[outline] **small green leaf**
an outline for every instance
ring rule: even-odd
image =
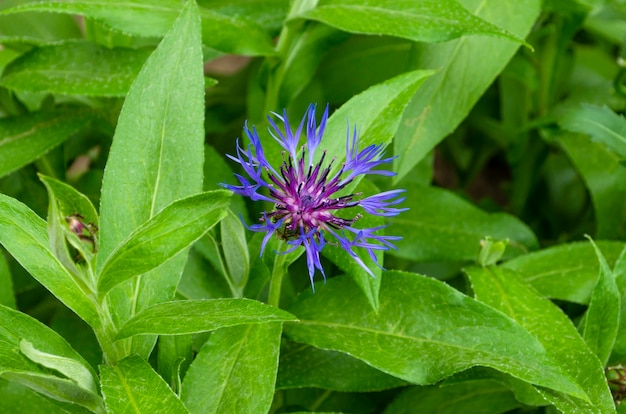
[[[594,353],[590,351],[568,317],[555,305],[522,281],[513,270],[493,267],[474,267],[466,269],[477,299],[499,310],[520,324],[541,343],[551,361],[558,366],[564,376],[574,381],[586,394],[578,399],[572,399],[570,395],[538,388],[543,396],[563,412],[572,413],[600,412],[605,413],[614,412],[615,407],[606,382],[603,366]]]
[[[98,276],[98,291],[103,294],[124,281],[147,272],[159,266],[198,240],[202,235],[226,216],[231,193],[224,190],[216,190],[185,198],[175,202],[166,207],[131,234],[113,252],[103,266]]]
[[[319,21],[348,32],[364,34],[395,36],[421,42],[440,42],[457,38],[461,36],[476,34],[497,36],[513,40],[521,43],[525,43],[522,39],[472,14],[455,0],[422,0],[417,2],[409,0],[399,1],[372,0],[368,1],[358,0],[320,0],[315,7],[298,16]]]
[[[398,174],[395,178],[395,184],[409,173],[436,145],[457,128],[460,122],[467,116],[474,105],[519,48],[519,44],[503,38],[493,37],[473,36],[461,38],[444,44],[417,44],[410,52],[418,58],[414,61],[415,67],[428,68],[437,68],[438,72],[428,80],[412,100],[405,111],[394,142],[394,153],[400,156],[394,161],[394,169]],[[530,31],[541,10],[541,0],[502,1],[498,0],[459,0],[460,4],[474,14],[522,38]]]
[[[66,108],[60,108],[53,111],[45,112],[38,112],[12,117],[0,118],[0,178],[34,161],[84,128],[95,118],[89,111]]]
[[[495,264],[501,259],[505,251],[507,245],[509,241],[508,239],[495,241],[492,237],[488,236],[481,240],[480,245],[481,246],[478,259],[478,263],[483,267]]]
[[[137,356],[131,356],[122,360],[115,366],[100,365],[101,381],[101,386],[108,412],[113,414],[124,413],[153,413],[184,414],[188,413],[183,403],[146,361]]]
[[[49,247],[49,240],[45,222],[25,205],[14,199],[0,193],[0,242],[26,270],[55,296],[93,327],[99,326],[99,318],[93,302],[89,297],[91,293],[89,287],[85,285],[83,281],[73,276],[54,256]]]
[[[16,305],[13,288],[13,284],[10,270],[7,263],[2,251],[0,251],[0,304],[12,308],[16,308]]]
[[[161,335],[175,335],[197,333],[211,331],[224,327],[246,324],[291,321],[298,320],[289,313],[254,300],[246,299],[209,299],[207,300],[194,300],[163,302],[141,311],[122,328],[117,335],[117,339],[121,339],[136,335],[154,334]]]
[[[297,342],[303,342],[324,349],[336,350],[353,356],[384,372],[416,384],[432,384],[455,373],[477,365],[491,367],[528,382],[582,398],[586,397],[580,386],[573,383],[550,358],[541,344],[519,325],[501,313],[460,293],[442,282],[415,274],[396,272],[385,272],[382,279],[379,310],[375,312],[364,297],[349,293],[356,287],[349,278],[344,277],[329,279],[325,287],[315,294],[302,294],[291,312],[298,317],[299,322],[285,324],[285,333]]]
[[[520,277],[540,293],[548,298],[557,299],[583,304],[587,304],[598,278],[600,270],[596,254],[592,246],[586,242],[576,242],[554,246],[549,248],[523,255],[502,264],[501,267],[513,270],[519,273]],[[609,263],[613,265],[626,245],[622,242],[598,241],[597,245],[604,253]]]
[[[109,96],[125,96],[143,64],[151,53],[151,49],[126,49],[120,48],[110,49],[85,41],[69,41],[35,48],[20,57],[7,66],[0,81],[0,85],[12,90],[72,95]]]
[[[602,107],[595,105],[583,103],[578,107],[567,111],[561,118],[559,123],[562,128],[570,131],[589,135],[593,140],[604,144],[622,158],[626,158],[626,119],[605,106]]]
[[[213,334],[201,349],[185,377],[181,394],[181,398],[191,413],[263,413],[269,411],[274,395],[274,386],[277,370],[282,328],[280,323],[243,325],[221,329]]]
[[[509,247],[505,253],[504,258],[509,258],[536,247],[537,243],[535,236],[529,228],[515,217],[502,213],[486,213],[452,193],[441,188],[416,186],[406,192],[406,201],[401,205],[410,209],[391,219],[387,234],[397,236],[402,236],[403,240],[397,242],[398,250],[388,252],[394,255],[416,261],[438,261],[442,260],[461,261],[474,261],[480,252],[481,240],[487,236],[497,240],[510,239]]]

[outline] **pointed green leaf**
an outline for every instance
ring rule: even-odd
[[[585,413],[596,412],[609,413],[614,412],[615,407],[604,376],[603,366],[594,353],[590,351],[568,317],[554,304],[540,295],[518,277],[513,270],[495,267],[478,268],[473,267],[466,270],[477,298],[481,301],[501,311],[519,323],[542,344],[551,360],[555,362],[565,376],[573,380],[586,393],[584,399],[574,398],[561,392],[540,389],[544,397],[563,412],[572,413]]]
[[[595,243],[590,238],[590,241],[596,253],[600,266],[598,281],[593,291],[587,312],[586,312],[582,327],[582,334],[583,338],[589,347],[599,358],[603,366],[607,363],[613,347],[617,333],[620,318],[621,300],[621,295],[615,280],[615,277],[604,256]]]
[[[298,342],[304,342],[323,349],[331,349],[349,354],[384,372],[416,384],[432,384],[452,374],[477,365],[491,367],[528,382],[584,398],[584,392],[568,378],[547,354],[543,346],[522,327],[501,313],[460,293],[442,282],[415,274],[396,272],[384,272],[379,296],[380,304],[378,312],[373,311],[364,297],[349,293],[356,288],[348,277],[329,279],[325,287],[315,294],[302,294],[294,307],[290,311],[300,319],[298,323],[287,323],[284,328],[287,335]]]
[[[263,413],[269,411],[274,395],[274,386],[278,364],[278,357],[281,339],[282,327],[280,323],[269,323],[265,324],[254,324],[225,328],[213,333],[200,351],[190,367],[183,383],[181,398],[191,413]]]
[[[524,43],[522,39],[474,15],[454,0],[389,1],[383,0],[319,0],[316,7],[297,16],[320,21],[348,32],[364,34],[397,36],[415,41],[426,42],[438,42],[455,39],[461,36],[477,34],[498,36]]]
[[[390,219],[390,225],[386,230],[388,235],[402,236],[403,240],[397,242],[398,250],[389,251],[390,254],[416,261],[438,261],[442,260],[465,261],[474,261],[478,258],[482,239],[489,235],[495,240],[510,239],[509,244],[503,257],[509,258],[536,247],[537,243],[535,236],[529,228],[515,217],[502,213],[486,213],[449,191],[440,188],[416,186],[406,192],[406,201],[401,205],[410,209],[396,217]]]
[[[135,335],[155,334],[162,335],[175,335],[197,333],[211,331],[224,327],[244,324],[289,321],[298,320],[294,316],[287,312],[251,299],[203,299],[198,300],[174,301],[157,304],[140,312],[119,331],[117,338],[121,339]]]
[[[246,232],[240,218],[236,216],[230,209],[225,217],[220,223],[220,230],[222,245],[226,266],[228,270],[229,280],[235,292],[242,292],[247,282],[250,270],[250,260],[246,236]]]
[[[156,268],[190,246],[227,214],[231,193],[224,190],[217,190],[185,198],[175,202],[166,207],[131,234],[111,254],[99,273],[98,278],[98,290],[100,294],[104,294],[117,285],[131,278],[145,273]]]
[[[598,278],[600,270],[596,254],[592,246],[586,242],[575,242],[555,246],[520,256],[501,265],[502,267],[514,270],[519,273],[520,277],[540,293],[548,298],[557,299],[583,304],[587,304]],[[613,265],[626,245],[622,242],[604,241],[597,241],[597,245],[604,253],[610,265]]]
[[[204,82],[200,25],[200,18],[194,1],[187,1],[179,17],[152,55],[148,59],[130,89],[119,117],[103,180],[100,213],[100,245],[96,269],[101,270],[114,249],[134,231],[172,202],[200,192],[202,188],[204,129]],[[172,299],[185,264],[185,251],[155,270],[111,291],[107,300],[115,324],[120,327],[138,311],[155,303]],[[147,358],[156,338],[144,337],[131,341],[130,350]],[[164,2],[140,4],[148,8],[157,7]],[[177,11],[180,1],[168,2],[175,5]],[[118,8],[105,7],[111,11]]]
[[[567,111],[562,117],[559,123],[562,128],[570,131],[589,135],[594,141],[601,142],[617,154],[622,158],[626,158],[626,119],[605,106],[601,107],[596,105],[582,103],[579,107]]]
[[[54,295],[78,315],[94,327],[99,325],[98,315],[93,302],[89,297],[90,293],[89,289],[80,279],[73,276],[54,256],[49,247],[49,240],[45,222],[25,205],[14,199],[0,193],[0,242],[19,263],[36,279]]]
[[[133,413],[137,414],[150,413],[186,414],[188,412],[184,405],[163,380],[146,361],[137,356],[132,356],[124,359],[114,366],[100,365],[102,390],[108,413],[114,414],[123,413]]]
[[[13,288],[13,284],[10,270],[7,263],[2,251],[0,251],[0,304],[12,308],[16,308],[15,298]]]
[[[94,119],[93,114],[87,111],[67,108],[62,108],[49,112],[38,112],[12,117],[0,118],[0,178],[34,161],[84,128]]]
[[[128,49],[120,48],[110,49],[85,41],[68,41],[33,49],[9,64],[4,70],[0,85],[10,89],[19,91],[42,92],[70,95],[114,96],[125,96],[130,86],[151,52],[151,49]]]
[[[479,98],[503,69],[519,47],[519,44],[503,38],[475,36],[466,37],[442,44],[418,44],[413,52],[417,57],[416,67],[439,69],[436,75],[432,76],[407,107],[394,142],[394,152],[400,156],[394,161],[394,169],[398,174],[395,179],[396,183],[406,175],[441,141],[454,130],[467,115]],[[506,1],[496,0],[460,0],[461,5],[477,16],[511,32],[521,38],[525,37],[532,27],[541,10],[541,2],[537,0]]]

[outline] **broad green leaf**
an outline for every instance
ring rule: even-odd
[[[175,335],[197,333],[211,331],[224,327],[246,324],[291,321],[297,320],[294,316],[287,312],[254,300],[245,299],[218,299],[174,301],[157,304],[140,312],[119,331],[117,338],[121,339],[135,335],[155,334],[162,335]]]
[[[422,0],[418,2],[409,0],[394,1],[382,0],[320,0],[315,7],[298,16],[309,19],[317,20],[345,31],[354,33],[378,35],[389,35],[422,42],[439,42],[454,39],[464,35],[478,34],[498,36],[524,43],[522,39],[472,14],[455,0]]]
[[[0,43],[7,45],[14,43],[39,44],[43,44],[71,38],[81,38],[81,32],[76,22],[71,16],[54,13],[23,13],[23,14],[12,16],[0,16]],[[20,4],[23,0],[5,0],[0,3],[0,9],[10,8]]]
[[[148,60],[131,86],[119,117],[103,180],[100,213],[100,245],[96,268],[101,269],[113,250],[134,231],[170,203],[201,191],[202,185],[204,132],[203,127],[204,103],[204,82],[199,17],[194,1],[188,1],[185,5],[178,19]],[[121,285],[109,293],[108,302],[114,323],[119,327],[138,311],[155,303],[172,299],[184,266],[185,256],[184,251],[175,258],[146,275]],[[129,352],[136,352],[147,358],[156,338],[145,337],[130,340]],[[149,8],[162,3],[152,3],[143,5]],[[103,10],[118,10],[106,6]]]
[[[559,123],[562,128],[570,131],[589,135],[594,141],[602,143],[622,158],[626,158],[626,120],[606,106],[601,107],[596,105],[586,104],[582,103],[579,107],[567,111],[561,118]]]
[[[528,382],[583,398],[587,397],[583,391],[561,372],[561,368],[547,355],[543,346],[524,329],[505,315],[460,293],[442,282],[415,274],[396,272],[384,272],[379,297],[380,305],[377,312],[373,311],[364,297],[349,293],[357,287],[346,277],[330,279],[315,295],[303,294],[290,311],[299,318],[299,322],[285,324],[285,333],[296,341],[349,354],[384,372],[413,383],[422,385],[434,383],[455,373],[477,365],[491,367]]]
[[[394,142],[394,152],[400,156],[394,162],[394,170],[398,173],[395,182],[400,180],[442,140],[455,129],[466,116],[482,94],[506,65],[518,48],[520,44],[503,38],[475,36],[477,37],[465,37],[443,44],[419,44],[413,52],[417,58],[416,67],[438,69],[437,73],[429,79],[415,96],[405,111]],[[541,2],[537,0],[524,0],[512,2],[497,0],[459,0],[460,4],[479,17],[509,31],[522,38],[529,32],[539,14]]]
[[[502,264],[501,267],[517,271],[522,279],[543,295],[549,298],[563,300],[583,304],[588,303],[597,280],[600,269],[595,251],[588,242],[575,242],[554,246],[549,248],[523,255]],[[613,265],[626,245],[622,242],[596,241],[598,246],[604,254],[609,264]]]
[[[34,161],[87,126],[94,118],[90,112],[68,108],[60,108],[53,111],[45,112],[38,112],[12,117],[0,118],[0,178]]]
[[[572,413],[581,413],[596,412],[609,413],[614,412],[615,407],[604,376],[603,366],[596,356],[586,345],[569,318],[555,305],[546,298],[541,296],[522,280],[512,270],[494,267],[481,268],[473,267],[466,270],[477,298],[481,301],[501,311],[519,323],[542,344],[551,360],[555,362],[565,376],[572,379],[586,394],[585,399],[575,399],[557,390],[540,390],[544,397],[563,412]]]
[[[344,392],[367,392],[378,391],[407,385],[407,382],[384,373],[372,367],[360,360],[339,352],[323,350],[307,345],[288,342],[282,346],[276,388],[280,389],[301,388],[316,388]]]
[[[120,48],[110,49],[85,41],[70,41],[35,48],[20,57],[7,66],[0,81],[0,85],[12,90],[72,95],[111,96],[125,96],[131,84],[139,72],[143,64],[151,53],[151,49],[128,49]]]
[[[52,398],[83,405],[92,409],[96,409],[101,406],[101,401],[95,390],[95,373],[88,364],[64,339],[51,329],[33,318],[18,311],[0,305],[0,376],[18,382]],[[55,371],[60,372],[61,376],[53,375]]]
[[[65,410],[61,403],[57,402],[53,402],[49,399],[23,385],[12,381],[8,381],[0,378],[0,401],[2,401],[3,408],[10,410],[10,414],[31,414],[39,412],[44,412],[47,414],[66,414],[71,413],[74,411]]]
[[[436,413],[441,414],[453,414],[463,412],[475,414],[484,414],[505,413],[521,406],[509,388],[493,380],[475,380],[446,385],[437,385],[425,387],[412,387],[406,390],[393,400],[391,404],[385,409],[384,414]]]
[[[15,296],[14,295],[12,278],[11,273],[3,253],[0,249],[0,304],[12,308],[16,308]]]
[[[128,1],[110,0],[54,0],[43,2],[36,0],[25,0],[20,5],[0,11],[0,15],[4,14],[21,13],[28,11],[48,11],[60,13],[77,14],[97,19],[109,26],[120,31],[135,35],[149,37],[161,37],[170,29],[181,9],[181,2],[176,0],[132,0]],[[233,15],[223,14],[214,10],[201,8],[199,13],[202,18],[202,30],[203,40],[207,46],[229,53],[256,55],[274,54],[270,37],[264,30],[253,21],[240,15]]]
[[[441,188],[416,186],[406,192],[406,201],[401,205],[410,209],[391,219],[390,225],[386,230],[386,234],[403,237],[403,240],[397,242],[398,251],[392,250],[388,253],[404,258],[416,261],[439,261],[443,260],[460,261],[474,261],[478,259],[482,239],[489,235],[495,240],[510,239],[504,257],[509,258],[537,247],[537,241],[533,233],[525,224],[514,217],[504,213],[486,213],[452,193]]]
[[[128,236],[110,255],[98,275],[98,291],[102,295],[119,284],[131,278],[145,273],[156,268],[190,246],[212,227],[225,217],[230,199],[230,192],[223,190],[216,190],[185,198],[174,202],[162,210]]]
[[[89,298],[90,290],[81,279],[72,276],[69,272],[54,256],[49,247],[49,240],[45,222],[25,205],[14,199],[0,193],[0,242],[19,263],[36,279],[54,295],[94,328],[99,325],[97,312],[93,301]]]
[[[188,413],[184,405],[163,380],[146,361],[137,356],[131,356],[124,359],[114,366],[101,365],[100,369],[102,390],[108,413],[114,414],[123,413],[155,413],[159,412],[171,414]]]
[[[233,291],[240,292],[238,296],[242,296],[243,288],[247,282],[250,270],[250,260],[246,238],[246,231],[241,221],[233,212],[229,210],[220,224],[221,243],[228,272],[230,282],[233,287]]]
[[[626,236],[626,167],[620,163],[620,159],[614,152],[607,149],[605,145],[592,142],[587,136],[569,133],[563,133],[558,137],[558,142],[581,175],[589,190],[595,211],[596,221],[596,231],[595,238],[622,239]]]
[[[600,360],[603,366],[605,366],[611,353],[617,333],[620,318],[621,300],[621,294],[615,281],[615,277],[604,256],[595,243],[591,239],[591,243],[596,253],[600,268],[598,280],[592,294],[588,309],[583,320],[581,328],[583,338],[592,352],[596,354]]]
[[[183,383],[181,398],[191,413],[261,413],[268,412],[273,400],[282,328],[281,323],[269,323],[265,324],[254,324],[225,328],[213,333],[204,345],[191,365]]]

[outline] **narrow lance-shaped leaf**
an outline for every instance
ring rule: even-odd
[[[568,317],[554,304],[523,282],[513,270],[496,267],[473,267],[466,270],[478,299],[509,316],[520,324],[541,343],[551,361],[558,366],[564,376],[574,381],[580,389],[584,390],[585,395],[573,398],[560,390],[537,388],[543,396],[563,412],[572,413],[582,413],[597,412],[608,413],[615,412],[615,407],[607,384],[602,365],[594,353],[590,351]]]
[[[388,1],[382,0],[363,1],[359,0],[320,0],[315,7],[298,16],[300,17],[317,20],[345,31],[354,33],[395,36],[423,42],[439,42],[454,39],[464,35],[480,34],[498,36],[524,43],[523,39],[472,14],[455,0]]]
[[[468,297],[439,281],[414,274],[395,272],[384,272],[379,296],[380,304],[378,312],[373,311],[363,296],[350,294],[355,287],[348,277],[329,279],[325,287],[315,294],[303,294],[290,311],[300,319],[298,323],[284,325],[285,333],[296,341],[310,344],[317,347],[347,353],[382,371],[416,384],[432,384],[455,373],[477,365],[490,367],[526,381],[582,398],[586,397],[580,386],[576,385],[546,353],[545,349],[531,334],[505,315]]]
[[[626,158],[626,119],[622,116],[618,115],[606,106],[602,107],[595,105],[582,103],[579,107],[569,110],[564,114],[559,123],[562,128],[570,131],[589,135],[595,141],[603,143],[622,158]]]
[[[123,327],[116,338],[121,339],[131,336],[148,334],[173,335],[197,333],[210,331],[225,327],[245,324],[290,321],[294,321],[298,319],[287,312],[251,299],[209,299],[205,300],[191,300],[166,302],[155,305],[140,312]]]
[[[278,357],[281,340],[282,326],[279,322],[278,323],[252,324],[221,329],[211,335],[191,365],[183,383],[181,398],[191,413],[263,413],[269,411],[274,395],[274,386],[278,364]]]
[[[0,84],[9,89],[20,91],[43,92],[71,95],[113,96],[124,96],[150,53],[151,49],[128,49],[118,48],[114,49],[106,48],[86,41],[72,41],[35,48],[9,64],[5,69]]]
[[[200,192],[202,187],[204,130],[204,83],[200,21],[195,1],[186,1],[179,17],[154,52],[148,59],[130,89],[119,117],[103,180],[100,213],[100,244],[96,267],[99,272],[112,252],[134,231],[172,202]],[[176,257],[132,282],[123,283],[109,293],[107,300],[114,322],[118,328],[138,311],[155,303],[172,299],[185,264],[186,251],[182,251]],[[157,338],[144,337],[127,340],[126,349],[147,358]],[[141,5],[149,9],[165,5],[163,1]],[[180,1],[166,3],[179,9]]]
[[[131,356],[122,360],[115,366],[100,365],[101,385],[108,413],[157,413],[186,414],[188,412],[184,405],[163,379],[153,370],[149,363],[137,356]]]
[[[223,190],[216,190],[179,200],[169,205],[130,235],[109,257],[98,276],[98,289],[100,294],[104,294],[117,285],[133,277],[143,274],[159,266],[178,253],[188,247],[226,215],[231,194]]]
[[[34,161],[78,132],[89,124],[94,118],[93,114],[87,111],[67,108],[62,108],[49,112],[37,112],[14,117],[8,117],[0,119],[0,178]]]
[[[394,152],[400,156],[394,163],[394,170],[399,173],[395,180],[397,182],[410,172],[436,145],[455,129],[466,116],[479,98],[502,70],[521,44],[497,37],[468,36],[443,44],[417,44],[413,53],[417,58],[416,67],[438,69],[437,73],[426,82],[418,94],[412,100],[404,114],[394,144]],[[537,0],[503,1],[498,0],[460,0],[461,5],[478,16],[495,24],[522,38],[529,32],[541,10],[541,2]]]
[[[581,329],[583,338],[589,347],[598,357],[603,365],[607,363],[616,339],[620,319],[621,297],[614,275],[604,256],[595,243],[590,238],[590,241],[596,253],[600,268],[597,282],[592,294],[588,309],[582,322]]]
[[[83,281],[71,275],[68,271],[54,256],[50,249],[46,223],[25,205],[16,200],[0,193],[0,242],[9,252],[26,270],[55,296],[93,327],[99,326],[99,318],[93,302],[89,297],[90,293],[88,288]]]

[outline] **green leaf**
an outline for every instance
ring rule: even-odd
[[[87,322],[94,327],[99,325],[99,318],[93,301],[89,298],[90,290],[81,280],[72,276],[69,272],[54,256],[49,247],[49,240],[45,222],[25,205],[0,193],[0,242],[19,263],[37,280],[68,307]]]
[[[151,49],[125,49],[121,48],[111,49],[100,46],[84,41],[69,41],[32,49],[8,65],[4,71],[0,84],[6,88],[19,91],[42,92],[70,95],[110,96],[125,96],[133,81],[151,52]]]
[[[435,413],[442,414],[450,414],[464,412],[475,414],[482,414],[505,413],[521,406],[509,388],[504,385],[492,380],[473,380],[447,385],[447,384],[424,387],[411,387],[400,394],[385,410],[385,414]]]
[[[551,359],[555,362],[565,376],[572,379],[587,394],[585,399],[573,399],[568,395],[550,390],[540,390],[544,397],[563,412],[572,413],[600,412],[607,413],[614,412],[615,407],[607,385],[602,365],[594,353],[590,351],[568,317],[555,305],[521,280],[513,270],[494,267],[479,268],[473,267],[466,270],[477,298],[481,301],[501,311],[519,323],[539,341]]]
[[[581,175],[590,193],[595,212],[596,222],[597,224],[595,238],[618,239],[626,238],[626,167],[620,163],[619,157],[612,151],[608,150],[605,145],[593,142],[586,136],[568,133],[563,133],[558,137],[558,142]]]
[[[141,311],[122,328],[117,335],[117,340],[136,335],[154,334],[163,335],[175,335],[197,333],[211,331],[224,327],[244,324],[289,321],[297,320],[294,316],[287,312],[251,299],[203,299],[193,300],[163,302]]]
[[[408,0],[398,1],[372,0],[368,1],[358,0],[320,0],[314,8],[296,16],[316,20],[348,32],[364,34],[395,36],[421,42],[440,42],[457,38],[461,36],[475,34],[498,36],[524,43],[522,39],[474,15],[454,0],[422,0],[418,2]]]
[[[595,251],[588,242],[575,242],[555,246],[520,256],[501,265],[501,267],[516,271],[522,279],[543,295],[549,298],[563,300],[583,304],[588,304],[592,292],[597,282],[600,269]],[[613,265],[626,245],[622,242],[598,241],[597,245],[604,253],[609,263]]]
[[[7,263],[2,251],[0,251],[0,304],[12,308],[16,308],[16,304],[13,289],[13,284],[10,270]]]
[[[613,270],[615,280],[621,296],[619,324],[617,333],[610,360],[611,363],[620,364],[626,357],[626,246],[621,242],[622,250]],[[602,244],[598,243],[605,255],[609,252],[607,250]]]
[[[94,410],[101,406],[101,401],[95,389],[95,381],[96,375],[88,364],[64,339],[51,329],[33,318],[15,310],[0,305],[0,376],[25,385],[49,397],[62,401],[66,401],[85,406]],[[62,376],[53,375],[51,370],[59,372]]]
[[[394,142],[394,153],[399,155],[394,164],[394,169],[398,174],[395,179],[396,184],[401,179],[441,141],[454,130],[467,115],[479,98],[502,70],[517,50],[520,44],[505,39],[493,37],[489,38],[481,37],[466,37],[443,44],[418,44],[412,53],[417,56],[416,67],[440,69],[428,81],[407,107]],[[499,26],[522,38],[530,31],[541,9],[539,0],[524,0],[512,2],[497,0],[460,0],[461,5],[481,18]]]
[[[52,0],[44,2],[37,0],[24,0],[20,5],[0,11],[0,15],[5,14],[20,13],[28,11],[50,11],[59,13],[76,14],[97,19],[114,29],[134,35],[149,37],[161,37],[170,29],[181,9],[181,2],[176,0],[156,0],[148,2],[140,0],[131,0],[122,2],[114,0]],[[273,49],[270,37],[264,30],[253,21],[240,15],[233,15],[223,14],[208,8],[201,8],[200,13],[203,29],[203,40],[207,46],[229,53],[253,55],[262,55],[273,54]]]
[[[326,286],[314,295],[304,293],[290,311],[301,320],[294,324],[285,324],[285,332],[292,339],[324,349],[335,350],[349,354],[384,372],[416,384],[432,384],[455,373],[477,365],[491,367],[528,382],[584,398],[584,392],[561,372],[561,368],[549,358],[541,344],[519,325],[501,313],[460,293],[442,282],[415,274],[396,272],[384,272],[379,296],[380,304],[378,312],[373,311],[364,297],[348,293],[356,287],[348,277],[329,279]]]
[[[100,213],[100,244],[96,269],[101,270],[114,249],[132,233],[170,203],[201,191],[203,170],[204,116],[204,81],[199,18],[194,1],[188,1],[171,29],[147,61],[130,89],[119,117],[103,180]],[[107,301],[115,324],[120,327],[138,311],[155,303],[172,299],[185,263],[185,252],[146,275],[121,285],[110,292]],[[145,337],[131,341],[129,352],[135,352],[147,358],[156,339]],[[142,5],[150,9],[164,2]],[[118,7],[100,7],[104,10],[118,10]],[[175,1],[177,11],[181,2]],[[149,23],[149,19],[140,21]]]
[[[47,112],[38,112],[12,117],[0,118],[0,178],[34,161],[84,128],[93,120],[93,115],[88,111],[66,108],[62,108]]]
[[[536,247],[537,241],[533,233],[525,224],[514,217],[503,213],[486,213],[449,191],[434,187],[416,186],[406,193],[406,201],[402,203],[402,207],[408,207],[409,210],[390,220],[390,226],[386,230],[389,235],[402,236],[403,240],[397,242],[398,250],[388,253],[404,258],[416,261],[438,261],[442,260],[459,261],[474,261],[478,258],[482,239],[489,235],[495,240],[510,239],[504,258],[509,258]]]
[[[192,335],[177,335],[175,336],[161,336],[158,338],[157,359],[158,372],[168,383],[171,389],[176,393],[180,395],[181,389],[181,382],[194,357],[193,350],[193,339]]]
[[[245,325],[221,329],[213,334],[201,349],[184,379],[181,397],[191,413],[261,413],[268,412],[273,400],[282,328],[280,323]]]
[[[212,227],[226,216],[231,193],[224,190],[215,190],[182,199],[170,204],[133,232],[114,250],[105,263],[98,275],[98,291],[103,295],[119,284],[131,278],[145,273],[156,268],[190,246]]]
[[[281,351],[279,368],[276,389],[307,388],[316,388],[344,392],[373,392],[407,385],[407,382],[384,373],[374,368],[360,360],[339,352],[323,350],[307,345],[287,342]]]
[[[594,141],[603,143],[622,158],[626,158],[626,121],[623,116],[618,115],[609,108],[605,106],[601,107],[596,105],[582,103],[579,107],[567,111],[561,118],[559,124],[562,128],[570,131],[589,135]]]
[[[169,414],[188,413],[184,405],[163,380],[146,361],[137,356],[131,356],[122,360],[115,366],[100,365],[101,381],[101,386],[108,412],[112,414],[125,413],[155,413],[160,412]]]
[[[4,408],[11,408],[11,414],[30,414],[40,412],[44,412],[47,414],[68,414],[76,411],[65,410],[59,402],[54,402],[38,393],[16,382],[8,381],[0,378],[0,398]]]
[[[239,296],[242,296],[243,289],[247,282],[250,270],[250,258],[247,245],[245,229],[241,221],[230,209],[220,224],[220,230],[222,245],[226,266],[228,270],[229,280],[234,292],[239,292]]]
[[[589,347],[599,358],[604,367],[607,363],[613,347],[617,333],[620,318],[621,300],[621,294],[615,281],[615,277],[602,253],[593,241],[590,239],[600,265],[599,277],[596,285],[593,291],[590,302],[581,327],[583,338]]]

